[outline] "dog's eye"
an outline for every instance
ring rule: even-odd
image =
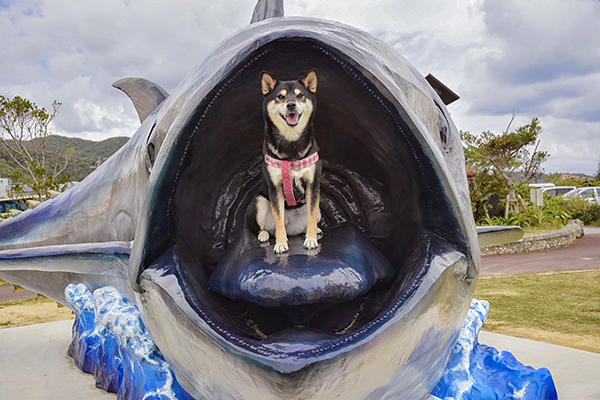
[[[298,99],[301,99],[305,96],[304,95],[303,93],[299,93],[297,96]]]
[[[280,93],[277,97],[278,100],[284,100],[285,98],[286,97],[281,94]]]

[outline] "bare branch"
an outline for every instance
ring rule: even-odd
[[[74,154],[74,148],[70,147],[71,148],[64,146],[61,153],[58,157],[55,163],[52,177],[54,181],[61,173],[65,171],[71,159]],[[65,158],[62,164],[59,168],[61,158]]]
[[[516,117],[515,111],[513,110],[511,118],[509,122],[505,131],[505,133],[508,133],[511,125],[514,120]]]

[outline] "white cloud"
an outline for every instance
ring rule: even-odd
[[[286,14],[331,19],[358,27],[382,39],[410,61],[424,74],[431,72],[463,97],[449,108],[459,129],[477,132],[485,130],[503,131],[514,109],[518,116],[515,126],[529,122],[533,116],[539,117],[543,127],[542,146],[553,154],[545,166],[548,171],[595,172],[600,154],[594,149],[599,148],[600,88],[600,2],[585,0],[547,0],[517,1],[471,0],[456,2],[437,0],[422,2],[392,0],[331,2],[320,0],[287,0]],[[125,95],[111,87],[111,83],[126,76],[140,76],[156,81],[169,92],[223,39],[249,23],[255,0],[217,2],[185,0],[172,1],[148,0],[21,0],[2,4],[0,12],[0,93],[8,96],[21,95],[49,108],[54,99],[65,103],[53,127],[55,133],[97,139],[118,135],[131,135],[139,124],[134,110]]]

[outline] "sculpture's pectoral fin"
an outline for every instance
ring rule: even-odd
[[[258,0],[252,15],[251,24],[265,20],[271,18],[284,16],[284,9],[283,0]]]
[[[500,245],[517,241],[521,239],[524,233],[522,228],[518,226],[477,226],[477,231],[479,242],[481,248]]]
[[[131,247],[131,242],[101,242],[79,244],[44,246],[21,249],[0,251],[0,278],[9,282],[29,289],[66,305],[64,295],[64,288],[71,283],[84,283],[90,291],[103,286],[114,286],[126,296],[133,300],[134,296],[128,282],[127,272]]]
[[[132,101],[139,117],[141,124],[151,114],[153,110],[165,100],[169,96],[168,92],[159,85],[153,82],[143,78],[128,77],[119,80],[113,83],[112,86],[124,92]]]

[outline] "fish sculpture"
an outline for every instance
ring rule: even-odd
[[[198,399],[423,399],[439,381],[454,346],[474,292],[480,261],[478,238],[470,203],[460,136],[440,96],[414,68],[386,44],[361,30],[336,22],[310,18],[283,17],[283,1],[260,1],[257,5],[250,25],[225,40],[170,94],[156,84],[141,78],[127,78],[113,84],[132,99],[142,125],[122,148],[75,187],[0,224],[0,278],[35,291],[64,304],[66,285],[82,283],[90,290],[112,285],[138,305],[145,325],[187,393]],[[298,79],[313,68],[319,71],[318,107],[314,127],[324,162],[321,184],[322,237],[318,251],[303,250],[301,237],[290,238],[289,254],[276,255],[270,246],[261,246],[245,224],[246,208],[253,199],[261,179],[263,121],[260,76],[263,69],[282,79]],[[486,245],[519,239],[522,233],[518,227],[484,232]]]

